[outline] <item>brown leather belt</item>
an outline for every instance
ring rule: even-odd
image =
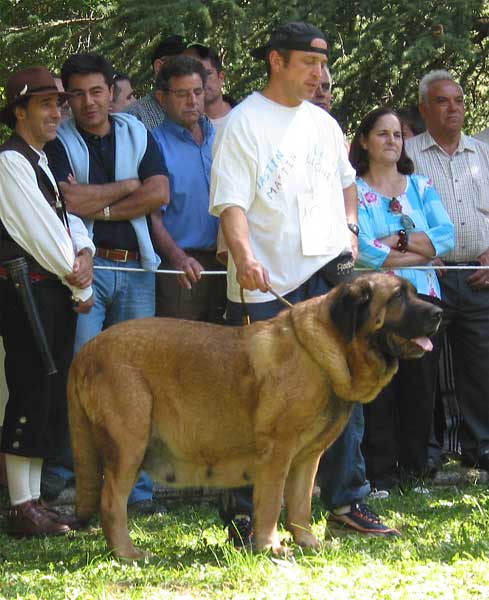
[[[29,277],[31,281],[35,283],[42,282],[48,280],[55,280],[60,281],[56,275],[49,273],[45,274],[31,271],[29,271]],[[0,265],[0,279],[8,279],[8,275],[6,269]]]
[[[109,249],[98,247],[96,249],[95,255],[99,257],[114,261],[121,262],[126,262],[130,260],[134,260],[135,261],[139,260],[139,253],[135,251],[131,251],[123,249]]]

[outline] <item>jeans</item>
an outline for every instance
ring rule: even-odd
[[[151,272],[131,272],[107,270],[95,270],[93,286],[94,298],[94,304],[90,313],[78,316],[75,340],[75,354],[86,343],[108,326],[124,321],[138,318],[151,317],[155,316],[155,274]],[[129,261],[121,263],[98,257],[94,258],[94,266],[140,268],[140,261]]]
[[[321,499],[326,508],[330,510],[359,502],[369,494],[371,490],[370,484],[366,477],[366,470],[365,461],[361,449],[364,427],[363,406],[359,403],[355,403],[349,422],[340,436],[325,452],[320,460],[317,477],[321,490]]]
[[[370,493],[370,485],[365,476],[365,463],[361,450],[364,423],[362,406],[355,403],[352,415],[345,429],[341,435],[324,454],[321,460],[318,472],[318,476],[322,491],[321,498],[327,508],[331,510],[359,501]],[[230,522],[236,514],[249,514],[252,506],[251,498],[252,488],[240,488],[233,491],[233,500],[226,499],[227,506],[222,507],[221,516],[226,522]],[[316,273],[298,288],[284,296],[292,304],[324,294],[330,289],[320,275]],[[273,317],[286,307],[278,300],[268,302],[247,304],[247,308],[252,321],[265,320]],[[226,317],[228,324],[237,325],[242,323],[242,304],[228,301]]]
[[[108,270],[95,270],[93,284],[94,304],[90,313],[78,315],[74,349],[75,355],[82,346],[110,325],[136,318],[153,317],[155,313],[155,274],[151,272],[131,272]],[[128,505],[145,500],[151,500],[153,495],[153,482],[143,470],[128,499]],[[116,262],[95,256],[93,266],[141,268],[139,261]],[[61,476],[66,479],[70,480],[68,465],[51,464],[46,466],[47,470]]]

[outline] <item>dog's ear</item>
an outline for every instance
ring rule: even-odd
[[[369,317],[369,312],[373,291],[372,286],[368,280],[362,279],[357,279],[343,284],[337,289],[336,296],[330,308],[330,314],[334,326],[342,332],[347,342],[351,342],[359,328],[364,324]]]

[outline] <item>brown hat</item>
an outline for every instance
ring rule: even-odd
[[[8,80],[6,84],[6,104],[0,111],[0,122],[4,123],[10,126],[15,122],[13,111],[14,107],[23,99],[33,96],[44,95],[54,93],[58,93],[61,102],[73,96],[71,93],[59,92],[54,79],[47,67],[39,66],[21,70],[13,74]]]

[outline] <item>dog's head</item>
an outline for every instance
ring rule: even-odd
[[[413,285],[403,278],[391,275],[376,273],[367,273],[353,278],[336,289],[330,312],[333,324],[341,331],[348,343],[358,336],[367,339],[370,346],[385,357],[398,358],[417,358],[433,348],[429,337],[435,334],[441,321],[442,310],[437,306],[419,299]]]

